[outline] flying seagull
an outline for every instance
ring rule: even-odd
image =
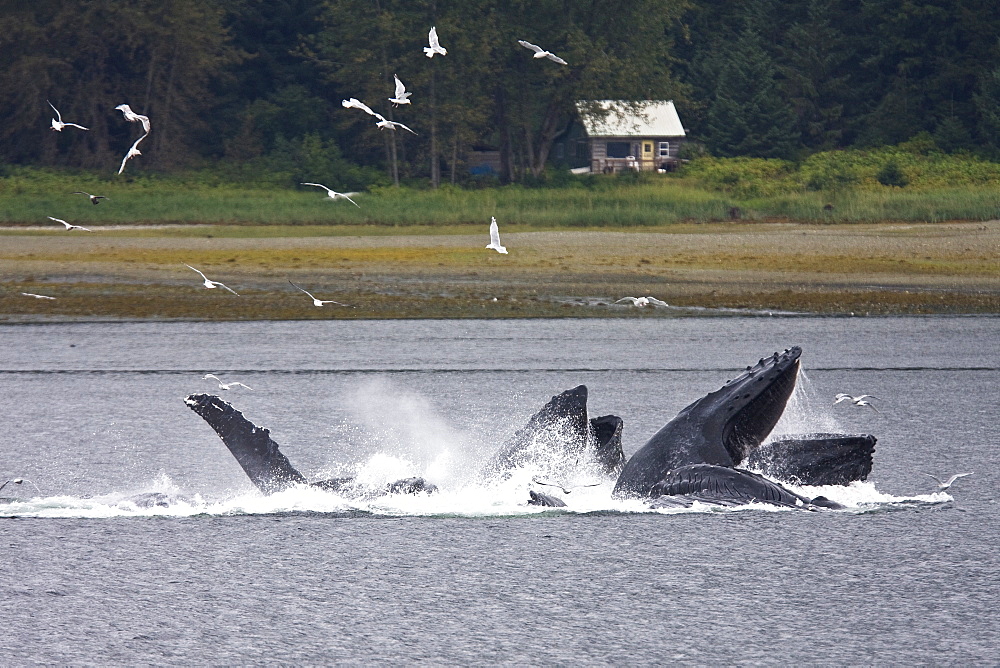
[[[440,46],[436,29],[436,27],[432,27],[429,32],[428,37],[429,43],[429,47],[424,47],[423,50],[425,54],[428,58],[433,58],[434,54],[439,54],[443,56],[447,54],[447,50]]]
[[[342,106],[345,108],[354,108],[359,109],[373,116],[377,115],[372,109],[365,104],[355,98],[351,98],[347,100],[342,100]]]
[[[561,484],[542,480],[536,477],[532,477],[532,482],[542,485],[557,487],[562,490],[565,494],[569,494],[574,489],[586,487],[591,487],[600,485],[601,483],[584,484],[567,487]]]
[[[495,217],[491,217],[490,234],[490,244],[485,247],[487,249],[492,249],[501,254],[508,254],[507,249],[501,245],[499,235],[498,226]]]
[[[835,396],[835,400],[832,405],[835,405],[844,401],[850,401],[853,405],[863,407],[869,407],[877,413],[880,412],[874,405],[870,403],[867,399],[874,399],[878,400],[879,398],[873,395],[864,394],[856,397],[845,393],[839,393]]]
[[[615,303],[619,303],[627,301],[631,301],[633,306],[637,307],[656,306],[669,306],[666,302],[650,296],[645,296],[643,297],[624,297],[615,301]]]
[[[201,275],[204,280],[203,286],[210,289],[221,287],[235,295],[240,296],[236,292],[227,286],[220,282],[210,280],[199,270],[189,265],[184,265]]]
[[[300,183],[301,185],[314,186],[322,188],[326,190],[329,198],[335,200],[339,197],[347,200],[359,208],[361,207],[346,194],[334,191],[322,184],[316,183]]]
[[[218,377],[213,374],[209,373],[204,376],[203,379],[212,379],[218,382],[219,388],[223,390],[230,390],[232,387],[239,386],[252,391],[252,388],[240,382],[223,383]]]
[[[82,191],[75,191],[70,194],[82,194],[86,195],[90,199],[91,203],[95,205],[99,204],[99,201],[103,199],[109,199],[108,197],[99,195],[93,195],[89,193]]]
[[[132,122],[141,122],[145,133],[150,132],[150,122],[147,116],[134,113],[128,104],[120,104],[114,108],[123,112],[125,120]]]
[[[416,135],[414,131],[405,125],[401,123],[385,119],[382,115],[375,113],[374,116],[378,119],[376,125],[380,128],[394,130],[398,127],[400,127]]]
[[[394,96],[388,100],[395,105],[409,104],[412,102],[408,99],[412,93],[406,91],[404,84],[400,80],[397,75],[394,74],[395,88]]]
[[[955,474],[943,482],[933,474],[924,474],[934,479],[938,483],[939,491],[943,491],[949,489],[957,479],[972,475],[972,473],[963,473]]]
[[[65,226],[66,231],[77,230],[92,232],[94,230],[80,226],[71,224],[61,219],[56,218],[49,216],[47,217],[54,221],[61,223]]]
[[[519,44],[524,47],[535,52],[533,57],[536,59],[547,58],[557,63],[564,65],[568,64],[566,61],[552,53],[538,46],[524,40],[518,40]]]
[[[12,483],[16,485],[20,485],[25,482],[30,483],[41,495],[41,491],[36,484],[29,480],[21,478],[16,478],[5,481],[0,487],[0,491],[7,485]]]
[[[58,119],[51,119],[51,129],[54,131],[59,131],[61,132],[64,127],[69,126],[75,127],[85,131],[90,129],[74,123],[63,122],[60,113],[48,99],[47,101],[55,112]]]
[[[294,283],[289,280],[289,282],[291,285],[307,295],[313,300],[313,305],[317,307],[321,307],[325,304],[331,303],[336,304],[342,306],[348,307],[349,305],[345,304],[332,300],[321,300],[317,298],[309,292],[301,287]]]
[[[123,172],[126,162],[131,158],[141,155],[141,152],[137,148],[138,144],[147,136],[147,133],[138,138],[130,148],[128,152],[123,159],[118,173],[120,176]]]
[[[32,293],[21,292],[20,295],[27,296],[39,299],[51,300],[55,300],[55,297],[48,296]]]

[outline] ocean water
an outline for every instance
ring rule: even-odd
[[[1000,319],[989,317],[826,318],[727,316],[674,319],[188,323],[89,323],[0,326],[0,394],[4,401],[0,480],[25,479],[0,491],[0,542],[7,555],[0,569],[0,664],[360,664],[417,661],[439,664],[994,664],[1000,661],[997,477],[1000,406]],[[612,483],[576,461],[558,482],[595,485],[558,493],[569,507],[549,510],[525,505],[535,470],[521,470],[504,482],[485,483],[477,474],[481,464],[553,394],[586,383],[591,416],[613,413],[625,419],[623,446],[629,455],[678,411],[761,357],[792,345],[804,347],[799,385],[776,432],[831,431],[874,434],[879,438],[870,480],[847,487],[802,490],[832,497],[848,509],[813,513],[763,507],[653,511],[640,502],[611,499]],[[360,499],[304,488],[262,497],[213,431],[182,402],[186,394],[219,392],[255,423],[267,427],[294,465],[312,480],[349,474],[374,484],[420,474],[441,487],[436,496],[391,495]],[[875,394],[879,412],[831,402],[836,392]],[[255,388],[224,391],[201,377],[210,372]],[[942,493],[925,473],[945,475],[973,472]],[[154,493],[161,505],[136,504]]]

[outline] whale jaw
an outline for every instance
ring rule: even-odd
[[[760,360],[719,389],[690,404],[655,434],[624,466],[614,491],[616,496],[649,496],[654,486],[678,467],[703,464],[733,468],[760,445],[780,418],[795,386],[802,348],[793,347]]]

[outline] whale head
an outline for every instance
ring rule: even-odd
[[[702,464],[731,467],[742,461],[766,438],[780,418],[794,389],[799,367],[801,348],[793,347],[762,359],[719,389],[690,404],[655,434],[629,460],[622,469],[615,490],[616,495],[647,496],[656,484],[678,467]]]

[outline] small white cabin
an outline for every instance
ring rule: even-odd
[[[642,101],[634,102],[610,100],[576,102],[583,129],[583,136],[572,139],[567,136],[567,142],[574,142],[578,145],[571,151],[568,145],[560,151],[565,154],[575,154],[578,159],[588,156],[591,173],[613,173],[625,170],[648,171],[672,171],[680,164],[678,153],[686,134],[672,101]]]

